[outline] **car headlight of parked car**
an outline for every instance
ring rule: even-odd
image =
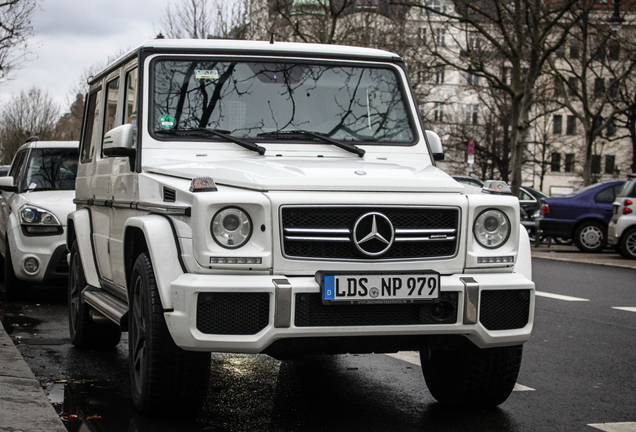
[[[20,213],[21,224],[26,234],[36,235],[41,234],[53,234],[62,232],[61,225],[57,217],[50,211],[37,207],[29,205],[26,205],[21,208]]]
[[[248,213],[237,207],[227,207],[217,212],[213,218],[211,224],[211,228],[212,236],[219,245],[226,248],[238,248],[244,245],[249,239],[252,233],[252,223]]]
[[[499,210],[493,209],[489,209],[480,213],[476,219],[473,228],[474,236],[478,243],[485,248],[494,249],[503,245],[507,240],[510,234],[511,230],[510,222],[506,214]]]

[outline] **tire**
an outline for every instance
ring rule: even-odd
[[[68,282],[68,294],[69,330],[71,342],[76,348],[85,349],[92,349],[107,350],[112,349],[119,343],[121,336],[121,328],[115,324],[98,324],[91,318],[90,313],[91,307],[84,302],[82,292],[87,285],[79,253],[77,242],[74,242],[71,249]]]
[[[623,257],[630,259],[636,259],[636,226],[624,232],[621,238],[620,244],[619,251]]]
[[[515,346],[480,349],[465,338],[458,345],[451,348],[443,347],[427,348],[420,351],[420,355],[423,373],[429,390],[432,395],[439,403],[450,406],[472,408],[485,408],[494,407],[504,402],[510,395],[515,385],[520,368],[522,356],[522,345]]]
[[[185,351],[176,346],[167,328],[151,262],[146,253],[140,253],[134,265],[131,278],[129,299],[131,303],[129,315],[129,363],[132,398],[135,406],[141,413],[165,416],[176,416],[193,415],[198,412],[206,399],[210,376],[211,354],[207,353]]]
[[[30,286],[27,282],[18,279],[14,271],[10,248],[8,239],[7,238],[5,253],[5,257],[3,261],[4,285],[5,294],[7,301],[19,300],[28,297]]]
[[[607,240],[607,229],[600,223],[592,221],[588,221],[583,223],[576,228],[573,240],[575,244],[582,252],[591,253],[601,252],[605,248]]]

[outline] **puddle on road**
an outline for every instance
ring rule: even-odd
[[[10,335],[18,328],[21,332],[35,329],[42,321],[38,319],[32,318],[24,314],[24,308],[10,305],[6,305],[1,314],[1,320],[6,332]]]
[[[194,419],[182,418],[171,420],[147,417],[140,414],[132,407],[132,401],[128,398],[121,395],[106,383],[82,380],[84,381],[60,381],[52,383],[43,383],[42,385],[50,401],[60,416],[69,432],[76,432],[88,430],[103,432],[163,432],[173,431],[188,432],[219,431],[219,429],[211,429],[200,424],[194,423]]]

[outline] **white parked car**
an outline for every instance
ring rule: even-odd
[[[108,67],[91,80],[81,142],[76,197],[77,210],[69,215],[67,240],[70,252],[69,315],[71,342],[78,347],[111,347],[118,343],[121,331],[128,331],[132,400],[141,412],[185,414],[199,409],[209,388],[210,352],[261,353],[280,358],[319,353],[377,353],[420,350],[425,380],[434,397],[445,404],[492,406],[504,402],[513,389],[521,363],[522,345],[530,337],[535,312],[529,237],[520,224],[519,202],[505,184],[488,182],[483,189],[465,188],[434,165],[444,154],[439,136],[424,129],[402,59],[391,52],[342,46],[217,40],[156,40],[143,45]]]
[[[636,259],[636,174],[631,174],[628,178],[617,195],[616,200],[613,204],[613,215],[608,227],[608,244],[616,247],[620,254],[626,258],[632,259]]]
[[[76,173],[78,165],[78,142],[45,142],[34,138],[19,148],[15,156],[7,176],[0,177],[0,249],[4,262],[0,269],[4,272],[4,287],[9,298],[20,296],[28,287],[29,283],[42,283],[65,279],[68,274],[68,269],[65,228],[68,214],[76,207],[73,203]]]

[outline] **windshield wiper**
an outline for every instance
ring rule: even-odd
[[[311,138],[320,140],[326,143],[332,144],[342,149],[358,155],[359,157],[363,157],[365,153],[365,150],[360,148],[353,144],[346,142],[336,140],[331,138],[325,134],[302,130],[289,130],[287,131],[282,131],[261,133],[257,135],[258,138],[283,139],[295,139],[311,137]]]
[[[228,131],[218,129],[196,128],[186,129],[177,130],[173,129],[159,130],[155,130],[155,133],[179,136],[185,136],[192,135],[194,133],[202,135],[212,135],[234,143],[244,148],[257,152],[261,155],[265,154],[266,149],[254,143],[230,135]]]

